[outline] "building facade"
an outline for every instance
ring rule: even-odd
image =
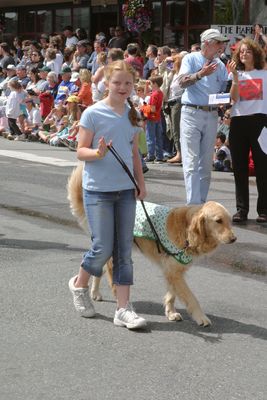
[[[93,39],[96,33],[101,31],[107,34],[110,26],[123,25],[122,5],[126,1],[104,0],[56,0],[52,3],[45,0],[1,0],[0,13],[0,41],[11,42],[14,36],[19,36],[23,39],[38,39],[41,33],[61,33],[64,26],[71,25],[75,28],[82,27],[86,29],[89,38]],[[151,0],[152,16],[152,29],[143,34],[145,42],[152,42],[158,45],[166,44],[183,48],[187,48],[193,43],[199,41],[199,34],[212,25],[229,24],[248,25],[256,22],[264,24],[267,16],[267,2],[263,0],[169,0],[155,1]]]

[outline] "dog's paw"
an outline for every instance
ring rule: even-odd
[[[166,315],[169,321],[182,321],[183,319],[180,313],[171,311],[170,311],[166,313]]]
[[[103,299],[101,293],[97,291],[91,291],[91,299],[93,299],[95,301],[102,301]]]
[[[201,313],[194,313],[193,312],[192,317],[197,323],[200,326],[206,327],[211,325],[212,324],[211,321],[205,314]]]

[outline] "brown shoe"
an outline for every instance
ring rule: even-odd
[[[256,222],[259,223],[267,223],[267,215],[265,214],[259,214],[257,218],[256,217]]]

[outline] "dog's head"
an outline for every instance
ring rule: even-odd
[[[188,254],[199,255],[211,252],[213,250],[221,243],[229,244],[235,242],[236,238],[231,227],[231,219],[227,210],[220,204],[214,201],[210,201],[200,206],[191,206],[173,209],[169,214],[167,220],[167,226],[166,226],[169,237],[178,247],[182,248],[187,245],[187,250]]]

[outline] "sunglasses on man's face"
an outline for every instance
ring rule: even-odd
[[[228,115],[224,115],[224,117],[222,118],[226,119],[230,119],[230,116]]]

